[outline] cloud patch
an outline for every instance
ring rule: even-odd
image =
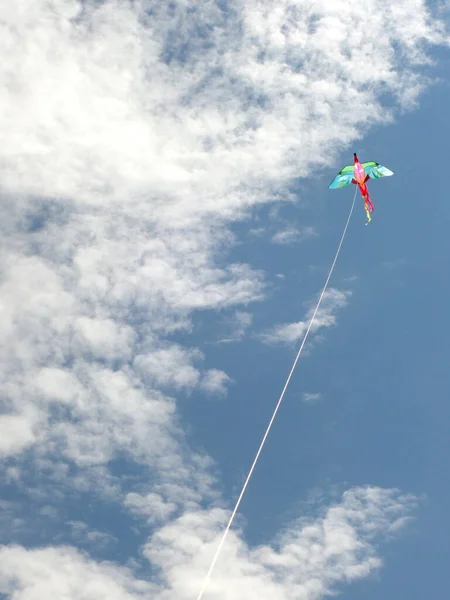
[[[335,288],[329,288],[325,293],[323,297],[322,302],[311,327],[311,333],[317,333],[320,329],[332,327],[336,324],[336,311],[346,306],[351,293],[350,291],[341,291]],[[306,332],[309,323],[314,311],[314,306],[308,313],[305,321],[284,324],[276,326],[272,329],[262,335],[262,339],[267,343],[274,344],[293,344],[300,340]]]
[[[271,241],[276,244],[283,245],[288,245],[303,241],[316,235],[317,235],[313,227],[305,227],[300,230],[296,228],[292,227],[287,228],[279,231],[272,237]]]
[[[302,396],[303,401],[307,403],[313,403],[317,402],[322,399],[322,395],[320,393],[316,392],[313,393],[309,392],[304,392]]]

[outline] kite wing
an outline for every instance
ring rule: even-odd
[[[330,189],[337,189],[345,186],[350,184],[354,176],[354,168],[352,164],[343,168],[333,180],[328,187]],[[376,163],[372,163],[375,165]]]
[[[362,164],[367,175],[372,179],[378,179],[386,176],[390,176],[394,174],[392,171],[376,162],[371,161]]]

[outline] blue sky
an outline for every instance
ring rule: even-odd
[[[376,160],[393,170],[396,176],[369,183],[375,211],[369,227],[359,197],[318,321],[302,356],[204,596],[205,600],[317,600],[336,590],[344,600],[445,595],[450,532],[448,462],[448,281],[447,272],[449,209],[446,199],[446,158],[450,127],[447,107],[449,90],[448,13],[418,0],[374,1],[349,7],[346,1],[311,5],[304,1],[175,3],[144,2],[138,7],[119,3],[36,2],[32,10],[22,1],[2,10],[0,107],[1,238],[0,321],[2,332],[0,442],[0,599],[26,600],[45,598],[136,600],[195,599],[295,356],[305,324],[328,273],[353,197],[353,187],[331,192],[327,184],[357,151],[361,160]]]
[[[352,289],[353,295],[339,317],[339,324],[301,361],[242,510],[249,513],[247,528],[260,542],[266,528],[272,533],[292,506],[293,498],[305,500],[312,490],[367,484],[406,489],[420,498],[417,516],[406,536],[390,547],[386,566],[376,583],[358,585],[342,592],[344,598],[394,597],[399,593],[415,598],[441,593],[445,585],[445,568],[450,524],[447,513],[450,489],[447,477],[449,446],[446,424],[450,416],[446,392],[449,384],[447,324],[449,286],[446,270],[450,211],[445,199],[445,182],[441,179],[428,177],[426,173],[443,172],[450,124],[446,107],[448,92],[448,61],[433,71],[444,79],[425,93],[419,109],[402,117],[395,125],[377,129],[354,147],[362,158],[378,160],[395,170],[395,178],[371,183],[371,190],[376,206],[372,227],[365,228],[362,208],[359,202],[331,284]],[[306,221],[319,224],[328,234],[304,243],[310,250],[290,246],[271,253],[269,261],[286,274],[285,286],[259,310],[270,320],[304,315],[302,303],[320,288],[353,195],[348,190],[318,194],[319,208],[312,206],[305,210]],[[262,431],[270,409],[294,355],[293,349],[261,354],[255,351],[259,364],[237,366],[237,379],[248,381],[240,386],[246,401],[238,410],[247,428]],[[323,394],[317,402],[301,403],[302,392],[311,391]],[[232,474],[241,460],[240,447],[232,449]],[[350,163],[351,152],[342,155],[341,164]],[[261,267],[267,252],[261,245]],[[236,361],[234,356],[227,356],[227,365]],[[325,175],[318,180],[324,183],[331,179]],[[293,219],[295,208],[286,211]],[[310,264],[317,268],[308,274]],[[254,447],[259,435],[254,432]],[[236,420],[235,413],[227,424]],[[246,442],[246,453],[252,453]]]

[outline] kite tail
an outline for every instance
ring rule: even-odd
[[[372,220],[371,215],[372,210],[371,210],[369,205],[366,201],[364,204],[364,207],[366,212],[367,220],[366,225],[368,225],[371,221]]]
[[[366,212],[367,220],[366,225],[371,222],[371,214],[374,210],[374,206],[370,198],[369,193],[367,193],[364,197],[364,207]]]

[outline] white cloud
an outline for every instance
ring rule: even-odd
[[[316,392],[314,393],[309,393],[305,392],[304,394],[303,392],[303,399],[305,402],[312,403],[316,402],[321,399],[322,395],[321,394]]]
[[[231,330],[227,336],[219,340],[220,343],[228,343],[241,341],[245,336],[253,321],[253,317],[252,313],[246,311],[238,310],[234,312],[231,318],[226,318],[225,321],[227,328]]]
[[[75,329],[74,344],[80,344],[80,353],[89,353],[95,358],[99,358],[105,360],[126,360],[130,358],[132,354],[132,348],[137,335],[135,331],[129,326],[126,326],[116,323],[111,319],[100,319],[84,317],[80,317],[75,322],[74,327]]]
[[[27,411],[20,415],[0,415],[0,456],[4,456],[10,454],[15,454],[35,441],[34,427],[37,420],[36,415],[31,411]]]
[[[205,374],[202,380],[201,385],[202,389],[209,394],[222,396],[226,395],[227,391],[227,387],[231,382],[231,378],[224,372],[220,370],[216,369],[209,369]]]
[[[71,531],[74,541],[79,544],[97,547],[106,547],[117,542],[117,541],[114,537],[107,533],[90,528],[87,524],[81,521],[69,521],[67,524]]]
[[[131,493],[126,496],[124,504],[131,509],[134,514],[145,516],[149,523],[157,523],[166,520],[170,515],[176,511],[177,507],[175,503],[165,501],[163,497],[159,494],[154,493],[150,493],[144,496],[136,493]]]
[[[268,333],[264,334],[263,339],[269,343],[284,343],[289,344],[294,343],[303,336],[306,331],[307,323],[303,322],[296,323],[291,323],[278,326]]]
[[[143,3],[20,0],[0,6],[0,128],[1,232],[0,271],[0,382],[2,389],[0,448],[9,482],[32,477],[29,496],[47,501],[53,495],[99,491],[136,514],[129,477],[114,474],[113,462],[120,457],[142,470],[150,488],[142,493],[164,524],[145,550],[157,563],[166,559],[182,566],[162,565],[172,592],[137,580],[129,570],[93,561],[71,548],[25,549],[17,546],[3,547],[0,557],[0,592],[19,600],[47,597],[132,599],[141,597],[190,598],[204,571],[211,548],[201,542],[215,536],[225,512],[192,513],[209,500],[219,501],[211,460],[188,449],[175,399],[166,395],[200,387],[223,392],[227,376],[215,368],[204,373],[196,364],[200,352],[168,338],[192,330],[193,313],[230,307],[247,315],[248,303],[264,297],[264,275],[246,264],[225,262],[226,250],[234,243],[226,225],[247,216],[253,206],[288,197],[290,181],[323,166],[367,128],[393,118],[380,103],[389,94],[401,107],[412,103],[427,80],[413,67],[426,63],[425,43],[441,43],[444,34],[420,0],[374,0],[350,6],[343,0],[310,4],[302,0],[236,1],[228,14],[213,3],[147,1]],[[220,575],[214,584],[218,596],[261,593],[259,598],[312,594],[315,578],[298,579],[283,570],[281,584],[269,563],[297,564],[285,542],[281,551],[254,552],[236,535],[229,551],[230,576]],[[334,325],[336,309],[347,300],[335,290],[319,315],[316,328]],[[304,322],[271,333],[280,340],[295,341],[304,329]],[[342,561],[353,559],[352,568],[366,573],[372,566],[347,551],[339,545]],[[354,537],[366,545],[363,528],[351,525]],[[300,539],[302,549],[313,543],[307,536]],[[250,325],[243,317],[238,336]],[[328,580],[322,579],[317,593],[327,588]],[[181,526],[186,536],[174,536]]]
[[[314,236],[317,235],[313,227],[305,227],[300,230],[294,227],[289,227],[279,231],[273,236],[271,241],[276,244],[287,245],[302,241]]]
[[[236,321],[238,325],[238,333],[242,335],[244,334],[246,329],[251,326],[253,320],[253,316],[251,313],[243,311],[236,311],[235,315]]]
[[[336,310],[342,308],[347,304],[351,291],[341,291],[334,288],[329,288],[324,294],[321,305],[317,313],[311,328],[311,333],[315,333],[322,328],[335,326],[336,321]],[[305,321],[290,323],[276,326],[271,330],[263,334],[262,339],[268,343],[281,344],[291,344],[295,343],[304,336],[313,314],[315,306],[308,313]]]
[[[75,396],[83,393],[83,388],[79,380],[74,373],[67,369],[55,368],[50,368],[44,367],[38,371],[34,379],[34,383],[36,392],[51,400],[64,404],[73,402]]]
[[[335,591],[338,585],[364,577],[381,566],[382,562],[375,550],[382,536],[391,533],[414,506],[414,498],[399,495],[395,490],[384,490],[377,488],[356,488],[345,493],[341,502],[324,510],[323,516],[311,520],[300,519],[291,523],[273,544],[249,548],[234,531],[229,536],[208,588],[208,594],[219,598],[238,597],[248,599],[270,599],[318,598]],[[147,557],[163,569],[174,598],[189,598],[198,592],[218,542],[220,532],[226,517],[223,511],[216,510],[206,513],[188,514],[161,528],[148,544],[145,552]]]
[[[19,600],[37,600],[44,597],[63,598],[70,600],[93,600],[101,595],[112,600],[134,600],[138,598],[153,597],[155,587],[147,582],[134,578],[128,569],[107,563],[94,563],[84,555],[68,547],[62,547],[33,550],[28,551],[18,546],[0,549],[0,591]]]
[[[231,531],[209,584],[207,595],[221,598],[238,597],[247,600],[293,600],[297,598],[317,598],[336,593],[342,584],[361,579],[381,567],[382,561],[377,552],[380,541],[405,526],[405,519],[415,507],[415,500],[396,491],[370,487],[347,490],[340,502],[323,509],[323,515],[293,521],[272,544],[250,548],[240,538],[238,532]],[[132,569],[93,560],[71,548],[63,546],[29,550],[19,546],[1,547],[0,552],[0,593],[14,595],[15,600],[35,600],[49,595],[70,600],[88,600],[103,596],[117,600],[128,600],[149,597],[159,600],[187,600],[198,593],[227,514],[221,509],[186,514],[161,527],[144,548],[144,554],[151,563],[159,568],[163,577],[153,584],[137,578]],[[132,509],[147,515],[153,513],[155,505],[161,506],[160,498],[128,498]],[[84,534],[84,525],[75,523],[73,528]]]
[[[265,233],[265,228],[263,227],[259,227],[261,228],[253,228],[249,230],[249,235],[251,235],[258,238],[259,237],[263,237]]]
[[[173,345],[166,348],[158,350],[142,355],[138,355],[135,360],[135,367],[145,380],[153,382],[157,386],[165,387],[170,386],[180,389],[186,388],[191,389],[196,386],[200,378],[200,372],[191,364],[194,360],[202,358],[202,354],[197,351],[189,351],[177,345]]]

